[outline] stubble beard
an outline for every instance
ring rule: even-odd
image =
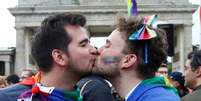
[[[119,74],[120,76],[120,73],[118,69],[117,68],[118,65],[117,64],[112,66],[104,65],[101,67],[100,66],[102,65],[97,65],[92,69],[92,73],[98,75],[102,76],[108,79],[116,78]]]
[[[74,64],[76,63],[72,61],[72,60],[71,58],[69,63],[68,67],[69,65],[68,72],[69,72],[73,74],[75,75],[73,76],[76,76],[80,78],[84,77],[85,76],[90,74],[92,72],[87,70],[82,70]]]

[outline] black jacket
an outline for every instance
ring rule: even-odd
[[[81,89],[81,94],[83,97],[83,101],[116,101],[115,97],[113,96],[111,88],[107,82],[106,83],[105,79],[99,76],[95,75],[90,75],[92,76],[88,76],[81,79],[77,84]]]

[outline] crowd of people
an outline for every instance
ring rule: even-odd
[[[99,49],[97,49],[90,44],[89,38],[89,34],[86,28],[86,18],[80,14],[63,14],[65,13],[49,16],[43,20],[39,29],[33,37],[31,45],[31,53],[38,66],[38,71],[35,73],[28,69],[25,70],[19,78],[16,74],[11,77],[2,77],[2,84],[15,84],[5,88],[1,85],[0,96],[1,101],[82,101],[182,101],[199,101],[201,98],[201,51],[192,52],[188,57],[185,68],[185,76],[180,72],[174,72],[168,73],[167,64],[163,63],[167,57],[167,44],[166,33],[162,30],[154,27],[148,23],[150,19],[137,16],[131,16],[127,17],[123,16],[119,17],[115,28],[108,37],[105,44]],[[14,82],[11,80],[15,79]]]
[[[0,76],[0,88],[4,88],[18,83],[21,81],[24,81],[22,80],[33,76],[34,75],[34,71],[33,70],[29,68],[24,68],[26,69],[23,69],[19,77],[17,74],[11,74],[7,76]]]

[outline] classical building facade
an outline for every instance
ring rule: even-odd
[[[14,69],[15,57],[15,48],[9,47],[11,48],[0,48],[0,75],[8,75],[14,73]]]
[[[26,67],[34,67],[35,65],[30,54],[30,40],[36,29],[40,24],[43,19],[48,16],[57,13],[61,13],[65,12],[66,13],[71,12],[76,13],[80,13],[86,16],[88,21],[87,26],[92,36],[99,37],[108,35],[112,31],[112,27],[110,27],[114,24],[116,14],[120,12],[126,14],[127,12],[126,0],[18,0],[18,6],[14,8],[9,8],[10,12],[14,15],[16,20],[15,25],[17,34],[16,52],[15,72],[19,72]],[[175,63],[174,67],[183,70],[184,64],[186,58],[186,54],[191,51],[192,47],[191,42],[192,44],[191,26],[192,28],[192,15],[194,11],[195,11],[197,7],[188,4],[188,0],[137,0],[138,4],[138,9],[141,16],[156,14],[159,16],[159,20],[165,23],[170,24],[175,24],[175,34],[176,38],[175,43],[175,55],[174,57]]]

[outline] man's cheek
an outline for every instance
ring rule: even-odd
[[[103,55],[102,60],[104,64],[109,64],[118,63],[120,61],[120,57],[116,56],[104,56]]]

